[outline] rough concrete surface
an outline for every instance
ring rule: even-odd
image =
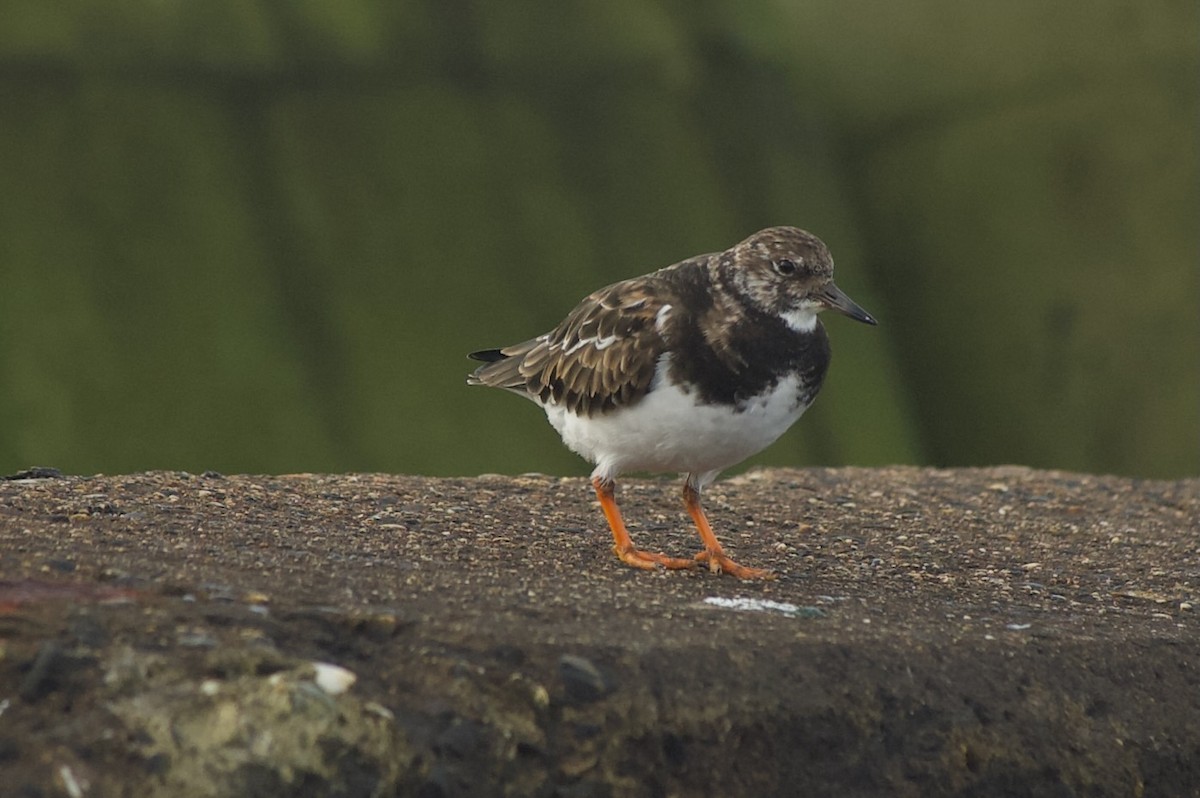
[[[618,563],[586,480],[537,476],[448,479],[377,475],[232,476],[155,473],[83,478],[31,471],[0,485],[0,793],[15,796],[560,796],[1021,795],[1044,796],[1200,796],[1200,480],[1157,482],[1005,467],[979,470],[822,469],[755,471],[714,485],[706,501],[717,534],[741,563],[775,569],[774,583],[744,583],[707,572],[639,572]],[[637,544],[681,556],[698,548],[673,482],[629,480],[619,495]]]

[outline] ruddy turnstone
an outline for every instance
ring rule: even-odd
[[[739,565],[724,553],[701,506],[701,491],[723,470],[768,447],[802,415],[820,390],[830,359],[830,344],[817,314],[827,308],[873,326],[877,321],[833,284],[833,261],[823,241],[796,227],[774,227],[760,231],[724,252],[700,255],[641,277],[618,282],[588,295],[554,330],[513,346],[470,353],[471,358],[485,362],[467,378],[468,384],[503,388],[537,402],[569,448],[595,465],[591,481],[614,537],[617,557],[633,567],[679,569],[706,563],[711,570],[743,578],[772,578],[770,571]],[[626,471],[683,472],[683,500],[705,546],[692,560],[635,549],[615,499],[615,478]]]

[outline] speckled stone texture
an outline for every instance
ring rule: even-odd
[[[443,796],[910,795],[1189,795],[1200,785],[1200,480],[1155,482],[1008,467],[976,470],[864,469],[760,471],[719,482],[706,495],[714,526],[737,558],[780,574],[772,584],[742,583],[706,572],[642,573],[619,565],[586,480],[537,476],[448,479],[380,475],[204,476],[174,473],[0,481],[0,771],[17,795],[241,796],[246,795]],[[683,556],[698,547],[672,480],[632,481],[622,486],[621,502],[639,545]],[[358,678],[341,692],[316,678],[317,662],[338,665]]]

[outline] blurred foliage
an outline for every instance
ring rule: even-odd
[[[764,225],[797,224],[820,234],[836,253],[839,284],[882,320],[877,329],[828,318],[836,359],[824,393],[798,427],[754,462],[779,464],[998,463],[1165,477],[1200,471],[1200,228],[1196,129],[1200,12],[1194,2],[904,3],[762,0],[742,4],[616,1],[600,4],[447,1],[322,3],[0,0],[0,472],[42,463],[75,472],[144,470],[482,472],[586,473],[588,467],[560,446],[538,409],[504,393],[465,388],[466,351],[514,342],[549,329],[581,296],[604,284],[731,244]]]

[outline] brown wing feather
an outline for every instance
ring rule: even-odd
[[[652,276],[617,283],[587,296],[551,333],[499,350],[500,359],[480,367],[471,377],[471,382],[525,393],[543,402],[553,401],[580,415],[596,415],[637,401],[648,389],[666,343],[656,326],[658,313],[670,301],[661,283],[650,290]]]

